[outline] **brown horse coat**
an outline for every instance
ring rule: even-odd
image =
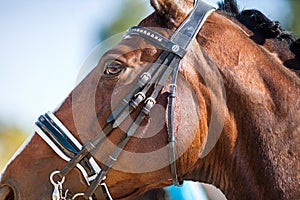
[[[209,17],[181,63],[175,109],[176,137],[177,153],[183,152],[177,161],[178,174],[182,179],[198,181],[214,184],[224,192],[228,199],[300,199],[299,186],[300,178],[299,171],[300,95],[300,79],[291,71],[284,66],[284,60],[266,46],[256,44],[251,38],[252,32],[241,24],[220,12],[214,12]],[[160,52],[149,42],[137,37],[131,37],[123,40],[115,47],[104,55],[99,64],[69,96],[55,113],[68,129],[83,143],[95,136],[115,105],[130,89],[139,75],[153,62]],[[152,116],[146,120],[138,133],[141,137],[154,133],[151,137],[142,138],[136,137],[129,142],[116,165],[107,175],[106,183],[113,197],[117,199],[127,199],[150,189],[170,185],[170,170],[168,165],[160,166],[159,164],[168,161],[168,154],[165,148],[167,142],[165,112],[167,97],[167,88],[164,88],[157,100],[159,106]],[[1,185],[7,185],[13,188],[15,199],[50,199],[52,187],[48,180],[51,172],[66,165],[42,140],[39,136],[35,135],[23,150],[8,166],[1,179]],[[170,28],[174,30],[183,20],[192,8],[193,0],[152,0],[151,3],[157,11],[141,22],[142,26]],[[111,153],[113,145],[123,136],[122,127],[113,132],[95,154],[96,159],[101,162]],[[85,191],[86,185],[78,170],[74,170],[67,178],[65,186],[74,193]],[[116,60],[127,68],[121,74],[115,77],[100,76],[105,71],[107,61]],[[154,152],[158,149],[162,149],[159,153],[148,157],[135,157],[137,153]],[[0,197],[11,196],[9,187],[1,187]],[[169,31],[159,30],[164,36],[170,36]]]

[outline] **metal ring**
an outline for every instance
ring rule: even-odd
[[[55,180],[54,182],[53,178],[55,175],[60,173],[60,171],[56,170],[58,171],[53,171],[50,176],[50,182],[54,185],[60,185],[61,184],[62,185],[64,183],[65,179],[65,177],[62,177],[61,181],[57,181],[57,183],[55,183]]]
[[[84,196],[84,193],[79,193],[75,194],[72,198],[72,200],[75,200],[77,197]],[[89,200],[93,200],[92,197],[89,197]]]

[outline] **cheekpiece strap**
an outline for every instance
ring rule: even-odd
[[[175,65],[172,67],[173,71],[172,80],[170,90],[170,94],[168,106],[169,108],[168,119],[169,129],[168,127],[169,141],[169,148],[170,164],[173,184],[176,186],[180,186],[181,180],[180,182],[178,178],[176,164],[175,145],[174,122],[174,106],[175,92],[177,77],[179,69],[179,61],[183,58],[186,53],[187,49],[200,30],[210,13],[216,9],[208,4],[200,0],[195,0],[194,7],[190,14],[182,24],[178,28],[171,37],[170,39],[166,38],[160,34],[155,32],[150,29],[145,27],[135,26],[129,29],[125,37],[132,35],[137,35],[142,37],[152,42],[161,47],[166,51],[174,54],[175,55],[169,65]]]

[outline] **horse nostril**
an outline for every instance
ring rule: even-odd
[[[15,198],[14,192],[13,188],[7,185],[2,185],[4,186],[0,186],[0,200],[14,200]]]

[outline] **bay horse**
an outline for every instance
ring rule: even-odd
[[[235,1],[231,0],[220,3],[221,10],[209,11],[200,30],[191,41],[178,66],[178,75],[176,85],[168,77],[152,102],[154,106],[150,113],[138,123],[132,121],[139,118],[139,110],[145,109],[138,105],[135,111],[125,113],[128,118],[112,127],[106,126],[107,122],[115,122],[114,115],[118,107],[134,86],[142,81],[146,70],[150,70],[157,60],[164,54],[170,55],[181,50],[176,44],[169,49],[170,53],[153,41],[140,36],[143,34],[156,36],[156,32],[168,42],[172,40],[174,32],[188,19],[194,7],[199,1],[187,0],[150,0],[155,12],[140,22],[139,28],[130,29],[134,34],[126,35],[120,43],[107,52],[93,70],[71,93],[55,112],[41,116],[37,124],[40,129],[67,133],[66,144],[76,144],[70,147],[62,146],[60,150],[54,149],[41,134],[34,133],[10,161],[0,177],[0,200],[22,199],[65,199],[97,199],[84,194],[94,185],[110,192],[108,198],[119,199],[130,199],[151,189],[177,184],[184,180],[191,180],[213,184],[222,190],[228,199],[299,199],[300,167],[299,163],[300,103],[300,80],[296,73],[299,68],[299,41],[280,28],[279,24],[268,20],[259,12],[254,10],[239,12]],[[80,166],[91,165],[100,166],[101,182],[91,182],[90,187],[82,173],[78,163],[66,162],[58,156],[56,151],[68,151],[80,162]],[[113,130],[101,142],[95,151],[86,150],[87,147],[94,149],[90,142],[107,129]],[[115,148],[124,138],[125,133],[131,125],[137,129],[124,144],[124,148]],[[155,90],[159,82],[149,88],[149,93]],[[169,140],[170,131],[174,131],[173,140]],[[176,95],[169,97],[174,91],[168,88],[176,89]],[[81,144],[87,144],[75,154]],[[172,152],[176,155],[173,160],[169,159]],[[118,157],[111,153],[118,151]],[[59,176],[67,171],[67,176]],[[110,166],[107,160],[115,164]],[[174,120],[169,120],[172,113]],[[108,173],[102,174],[109,167]],[[180,57],[179,53],[172,57]],[[79,157],[83,151],[85,156]]]

